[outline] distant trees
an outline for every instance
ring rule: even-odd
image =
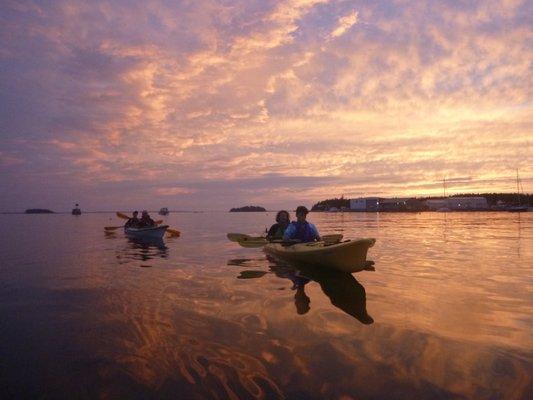
[[[28,209],[24,212],[27,214],[45,214],[54,213],[53,211],[46,209]]]
[[[312,206],[311,211],[326,211],[333,207],[340,209],[343,207],[348,208],[350,207],[350,200],[346,199],[342,196],[341,198],[325,199],[327,200],[320,201]]]
[[[468,193],[464,194],[455,194],[448,197],[485,197],[489,206],[494,206],[500,201],[506,204],[513,204],[518,202],[519,195],[520,197],[520,204],[533,204],[533,194],[522,194],[518,195],[517,193]],[[433,197],[428,197],[427,199],[435,198]],[[437,198],[442,198],[441,196]]]
[[[257,206],[243,206],[245,207],[232,208],[231,207],[230,212],[264,212],[267,210],[263,207]]]

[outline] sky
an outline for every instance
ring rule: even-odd
[[[77,201],[85,211],[168,207],[174,210],[222,210],[251,203],[272,209],[307,204],[333,197],[441,195],[445,177],[449,193],[515,191],[518,168],[524,192],[533,192],[533,118],[532,89],[533,1],[508,0],[362,1],[325,0],[55,1],[1,1],[0,10],[0,211],[17,211],[34,206],[67,211]]]

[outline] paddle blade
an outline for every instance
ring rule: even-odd
[[[245,240],[243,241],[239,241],[238,243],[241,247],[250,248],[259,248],[265,246],[268,242],[265,240]]]
[[[167,228],[166,232],[169,233],[171,237],[179,237],[181,234],[182,233],[178,230]]]
[[[107,226],[103,228],[107,231],[113,231],[117,229],[123,228],[123,226]]]
[[[247,238],[250,238],[250,236],[245,234],[237,233],[228,233],[227,236],[228,239],[233,242],[238,242]]]
[[[123,219],[129,220],[130,218],[129,216],[125,214],[120,212],[116,212],[117,217]]]

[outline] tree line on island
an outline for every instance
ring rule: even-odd
[[[264,212],[267,210],[263,207],[259,206],[243,206],[245,207],[232,208],[231,207],[230,212]]]
[[[37,208],[33,209],[29,209],[25,210],[25,213],[28,214],[47,214],[54,213],[54,211],[47,209],[42,209]]]

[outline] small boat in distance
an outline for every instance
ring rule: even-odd
[[[159,215],[160,215],[164,216],[169,214],[169,212],[168,208],[164,207],[159,210]]]
[[[75,208],[72,209],[72,215],[81,215],[81,208],[80,210],[79,205],[77,202],[75,205]]]

